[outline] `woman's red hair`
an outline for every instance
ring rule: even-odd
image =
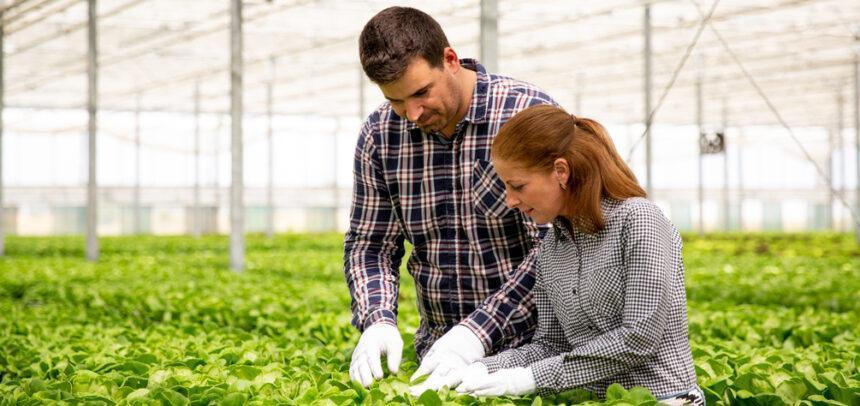
[[[528,170],[548,173],[554,169],[554,162],[559,158],[566,159],[572,173],[567,182],[569,205],[573,212],[573,225],[586,233],[598,232],[606,226],[600,203],[602,198],[621,200],[633,197],[646,197],[646,192],[638,183],[635,176],[619,154],[603,126],[594,120],[576,117],[555,106],[547,105],[536,105],[519,112],[504,125],[494,140],[491,151],[492,158],[503,160]]]

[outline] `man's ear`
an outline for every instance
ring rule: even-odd
[[[459,58],[455,51],[450,47],[446,47],[443,51],[443,66],[448,70],[453,73],[457,73],[461,67]]]
[[[562,184],[567,184],[571,176],[571,168],[567,160],[563,158],[557,158],[554,162],[553,166],[554,166],[553,170],[557,180]]]

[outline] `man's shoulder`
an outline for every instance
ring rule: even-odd
[[[397,122],[404,121],[400,116],[393,114],[393,110],[389,101],[384,101],[373,110],[369,114],[365,119],[365,125],[373,125],[381,123],[387,121],[393,121]]]
[[[365,137],[370,137],[377,136],[383,133],[389,134],[394,133],[406,133],[410,127],[410,122],[395,114],[389,102],[385,101],[375,108],[364,120],[362,128],[362,132]]]
[[[528,105],[541,104],[557,104],[549,94],[539,87],[531,83],[507,76],[494,74],[489,74],[489,85],[491,92],[499,96],[520,98],[525,97],[532,99],[532,102]]]

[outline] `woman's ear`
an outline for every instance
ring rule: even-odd
[[[557,158],[554,162],[554,173],[557,179],[560,184],[567,185],[568,181],[571,176],[571,169],[569,164],[567,160],[563,158]]]

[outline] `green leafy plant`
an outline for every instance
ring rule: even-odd
[[[323,404],[327,405],[376,404],[442,405],[447,404],[537,405],[563,403],[652,405],[658,402],[646,389],[612,386],[603,400],[580,388],[545,398],[539,396],[476,398],[445,389],[415,397],[409,394],[408,376],[418,367],[410,335],[419,326],[413,282],[404,269],[401,283],[399,324],[406,347],[401,372],[364,388],[348,380],[349,357],[359,335],[350,325],[350,300],[342,272],[342,234],[309,235],[251,236],[248,241],[247,269],[243,274],[229,271],[225,237],[130,237],[102,238],[102,256],[97,265],[84,261],[81,237],[7,238],[7,255],[0,262],[0,405],[57,403],[151,405]],[[860,405],[860,253],[852,236],[836,234],[716,234],[703,237],[684,236],[690,336],[698,380],[710,404]]]

